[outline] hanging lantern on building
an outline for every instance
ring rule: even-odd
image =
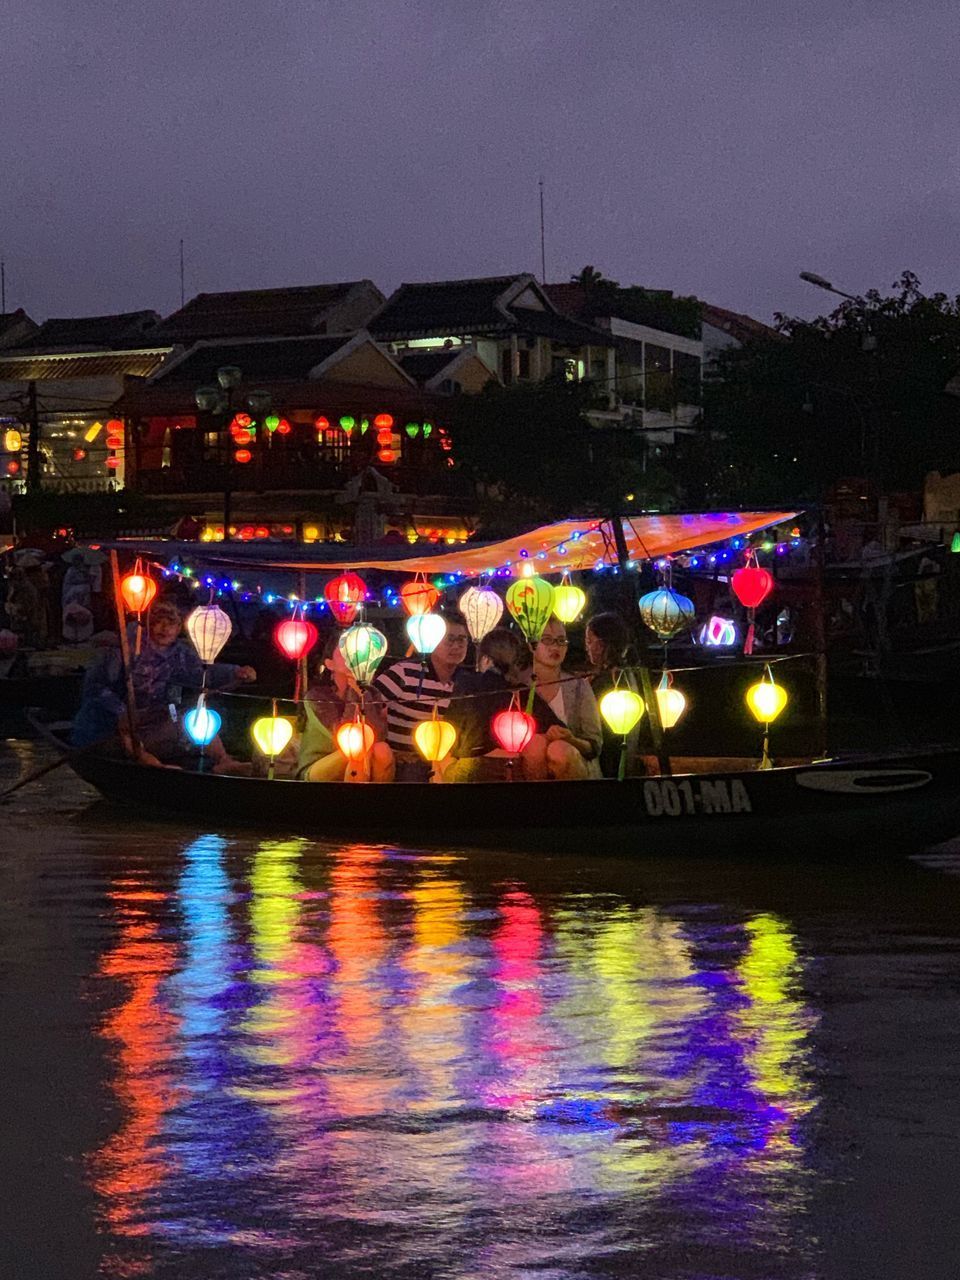
[[[201,661],[205,666],[213,663],[232,633],[232,624],[228,615],[215,604],[209,603],[193,610],[187,617],[185,626],[189,637]]]
[[[366,584],[357,574],[350,572],[329,580],[324,588],[324,595],[331,612],[339,626],[346,626],[353,622],[366,595]]]
[[[318,636],[317,629],[313,623],[301,617],[293,617],[278,624],[274,631],[274,641],[286,657],[293,661],[299,661],[316,643]]]
[[[537,644],[550,617],[553,605],[554,589],[551,584],[538,576],[515,580],[506,592],[506,606],[530,644]]]
[[[392,430],[394,423],[393,416],[385,412],[374,416],[374,425],[378,430]]]
[[[438,718],[435,706],[433,717],[416,725],[413,735],[415,744],[426,761],[434,764],[448,756],[458,738],[455,726],[448,721]]]
[[[638,604],[642,620],[661,640],[668,640],[689,626],[695,618],[695,610],[692,601],[688,598],[668,587],[662,587],[641,597]]]
[[[738,600],[747,611],[748,624],[744,644],[744,654],[752,654],[755,632],[755,609],[773,592],[774,580],[770,572],[754,563],[743,566],[733,574],[730,581],[732,589]]]
[[[426,420],[422,425],[422,432],[424,439],[429,438],[433,430],[433,424]]]
[[[445,636],[447,628],[445,620],[438,614],[432,613],[412,615],[406,620],[405,628],[409,639],[414,648],[423,656],[429,655],[434,651]]]
[[[12,459],[6,463],[6,471],[9,476],[16,476],[21,471],[21,463],[17,459]]]
[[[497,593],[488,587],[468,587],[459,598],[458,605],[465,619],[470,636],[475,644],[496,627],[502,617],[504,606],[503,601]]]
[[[408,422],[405,426],[405,434],[411,439],[416,438],[420,432],[420,425],[415,422]]]
[[[256,744],[263,754],[272,758],[282,753],[293,737],[293,724],[289,719],[275,715],[259,717],[252,726],[252,735]]]
[[[564,574],[560,584],[554,589],[553,606],[553,614],[566,625],[574,623],[581,614],[586,604],[586,594],[581,588],[572,584],[569,579],[569,574]]]
[[[339,752],[351,763],[359,763],[369,753],[375,742],[375,732],[361,716],[355,720],[341,723],[336,732],[335,738]]]
[[[148,575],[144,574],[140,559],[138,559],[132,573],[125,575],[121,580],[120,584],[121,594],[127,611],[139,615],[149,608],[157,592],[157,583]]]
[[[514,692],[509,708],[494,716],[491,723],[491,730],[501,748],[512,756],[521,754],[531,742],[536,732],[536,721],[533,716],[520,710],[519,693]]]
[[[17,453],[21,450],[23,443],[22,433],[17,429],[13,428],[9,428],[4,432],[3,439],[3,447],[6,452],[13,453]]]
[[[286,419],[281,417],[277,427],[277,435],[284,436],[291,434],[292,428],[290,422]]]
[[[242,448],[235,450],[234,457],[235,462],[242,465],[247,464],[252,460],[252,454],[250,450],[245,448]]]
[[[215,711],[207,707],[205,703],[205,696],[202,692],[196,706],[184,715],[184,728],[188,736],[195,745],[204,748],[209,745],[219,732],[222,724],[221,716]]]
[[[314,418],[314,426],[318,433],[322,433],[329,429],[330,425],[329,420],[324,416],[320,415]]]
[[[367,624],[360,623],[347,628],[340,636],[338,646],[347,667],[360,685],[365,686],[371,683],[378,667],[387,651],[388,643],[386,636],[376,628]]]
[[[686,698],[681,691],[672,686],[668,672],[664,671],[655,692],[657,700],[661,724],[664,730],[672,729],[677,724],[684,713],[686,706]]]
[[[123,420],[114,418],[107,421],[106,426],[106,431],[111,434],[119,434],[122,440],[124,432],[124,424]]]
[[[356,421],[354,417],[349,415],[340,416],[339,425],[341,428],[348,436],[352,433],[356,426]]]
[[[413,616],[427,613],[435,606],[440,596],[439,590],[421,574],[414,579],[403,584],[399,593],[402,605],[408,616]]]

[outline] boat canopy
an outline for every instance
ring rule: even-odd
[[[409,574],[453,574],[466,578],[492,575],[511,576],[528,562],[541,574],[586,570],[619,563],[612,519],[571,519],[544,525],[517,536],[493,542],[477,542],[412,551],[411,546],[299,545],[241,542],[211,543],[130,539],[89,545],[167,560],[187,559],[215,568],[254,566],[263,570],[310,572],[339,570],[345,567]],[[676,513],[620,517],[628,558],[635,561],[651,560],[723,542],[792,520],[797,511],[751,511],[689,514]]]

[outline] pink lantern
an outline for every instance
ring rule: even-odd
[[[274,632],[274,640],[282,652],[292,661],[298,661],[317,643],[318,633],[314,624],[300,617],[295,617],[279,623]]]
[[[533,716],[527,714],[519,708],[519,695],[515,693],[508,709],[494,716],[491,726],[493,733],[501,748],[512,756],[521,754],[532,740],[536,731],[536,722]]]

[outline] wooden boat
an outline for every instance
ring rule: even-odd
[[[249,827],[286,837],[303,835],[341,841],[436,847],[470,846],[600,855],[737,855],[868,860],[879,855],[913,853],[960,832],[960,749],[945,748],[886,758],[848,758],[763,770],[737,769],[613,781],[449,784],[370,784],[316,783],[223,776],[150,767],[126,760],[76,752],[69,761],[76,773],[109,800],[136,812],[164,815],[209,829]]]

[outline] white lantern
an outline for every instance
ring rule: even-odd
[[[206,665],[213,663],[232,633],[232,625],[228,615],[214,603],[198,607],[189,614],[186,620],[186,630],[202,662]]]
[[[459,607],[464,616],[471,639],[476,643],[497,626],[502,616],[504,607],[502,598],[490,588],[468,587],[459,598]]]
[[[409,617],[406,622],[406,631],[412,645],[422,655],[428,655],[433,652],[445,636],[447,628],[445,620],[439,614],[427,613]]]

